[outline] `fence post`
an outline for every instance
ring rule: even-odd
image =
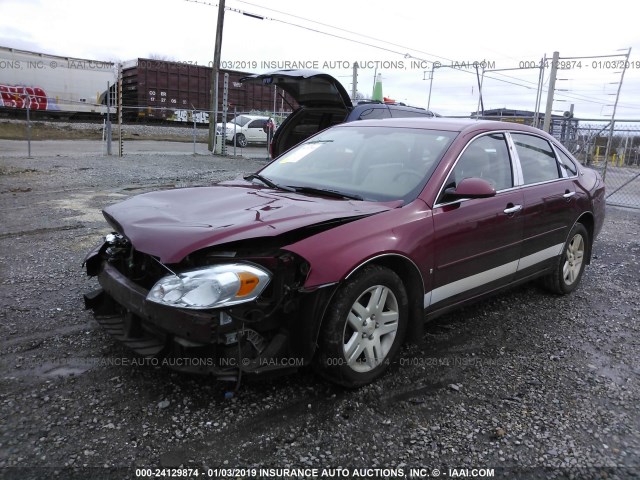
[[[615,120],[612,119],[610,126],[610,129],[604,157],[604,165],[602,175],[603,181],[606,179],[607,167],[609,160],[609,156],[611,149],[611,145],[613,137],[613,134],[615,126]]]
[[[107,115],[105,127],[106,129],[107,153],[110,157],[112,154],[112,129],[110,115],[110,105],[111,101],[110,90],[110,82],[107,82]]]
[[[27,104],[26,108],[27,124],[26,131],[27,135],[28,157],[26,158],[30,159],[32,158],[31,153],[31,133],[30,110],[30,96],[31,95],[27,94]]]
[[[118,90],[117,94],[118,104],[118,121],[119,143],[119,152],[118,156],[121,157],[123,156],[123,145],[122,122],[122,113],[123,108],[122,97],[122,72],[123,74],[122,64],[119,64],[118,73]]]
[[[237,154],[236,149],[236,124],[235,120],[237,117],[237,108],[238,107],[234,106],[234,126],[233,145],[233,154],[235,158]]]
[[[192,110],[193,130],[193,151],[194,157],[196,154],[196,111],[194,110]]]

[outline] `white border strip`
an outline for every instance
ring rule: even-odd
[[[437,288],[429,292],[424,295],[424,308],[456,295],[510,275],[553,257],[559,256],[562,250],[564,244],[558,244],[522,258],[494,268],[459,280]]]

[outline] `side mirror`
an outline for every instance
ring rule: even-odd
[[[471,198],[486,198],[495,196],[496,192],[493,186],[487,181],[481,178],[465,178],[455,187],[450,187],[445,190],[445,194],[449,197],[454,199]]]

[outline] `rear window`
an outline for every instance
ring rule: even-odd
[[[434,115],[430,111],[426,110],[423,111],[419,110],[407,110],[394,108],[390,108],[392,117],[396,118],[419,117],[431,117]]]
[[[382,119],[391,117],[387,106],[380,108],[370,108],[365,110],[357,117],[361,120],[372,119]]]

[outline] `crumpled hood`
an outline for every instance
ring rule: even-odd
[[[108,221],[131,241],[135,248],[139,251],[159,257],[163,263],[176,263],[192,252],[210,246],[244,239],[275,236],[306,226],[337,219],[374,214],[391,209],[393,205],[371,202],[334,199],[283,192],[252,186],[246,183],[168,190],[142,194],[106,208],[103,212]]]

